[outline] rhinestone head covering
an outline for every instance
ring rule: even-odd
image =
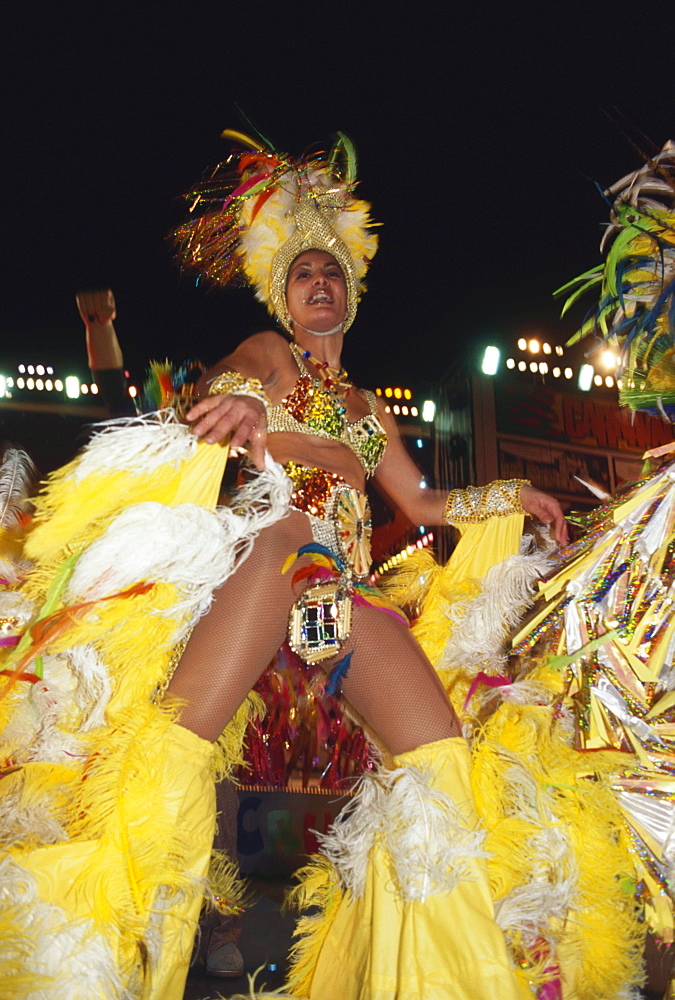
[[[186,195],[190,205],[190,218],[172,234],[182,267],[199,273],[199,277],[217,285],[250,283],[255,293],[288,332],[292,333],[292,320],[286,306],[286,286],[288,271],[295,258],[307,250],[322,250],[332,255],[343,270],[347,289],[347,313],[343,327],[346,331],[354,319],[359,298],[365,289],[364,277],[378,246],[368,203],[353,196],[356,183],[356,162],[352,143],[341,133],[330,153],[305,156],[297,160],[264,146],[247,136],[228,130],[222,134],[249,148],[242,152],[235,152]]]

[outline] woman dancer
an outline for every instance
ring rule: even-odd
[[[187,413],[196,434],[170,421],[141,422],[106,433],[52,483],[27,550],[37,564],[23,591],[38,607],[24,609],[31,621],[6,667],[5,713],[11,742],[9,782],[14,802],[39,801],[39,813],[54,820],[48,833],[16,831],[6,867],[6,925],[17,943],[10,955],[24,983],[27,954],[34,975],[52,976],[53,954],[45,956],[33,928],[22,936],[32,907],[52,930],[50,942],[84,956],[90,976],[105,996],[181,997],[213,827],[211,779],[213,744],[224,730],[230,763],[247,714],[238,708],[288,632],[299,655],[325,666],[332,691],[340,689],[395,757],[396,769],[369,784],[367,799],[329,844],[347,891],[334,923],[296,991],[319,998],[514,998],[526,995],[495,923],[477,821],[471,805],[467,744],[438,678],[397,610],[367,586],[369,517],[364,487],[368,475],[418,524],[467,523],[498,517],[509,526],[504,554],[518,542],[524,512],[553,525],[559,542],[567,537],[558,502],[519,480],[445,494],[419,489],[419,475],[401,444],[394,421],[348,379],[340,360],[343,336],[353,320],[364,274],[377,242],[369,229],[368,206],[353,197],[353,161],[343,136],[329,157],[296,162],[237,135],[249,149],[238,158],[236,180],[217,172],[191,194],[194,216],[177,235],[183,261],[222,283],[244,273],[293,340],[268,331],[248,339],[207,378],[207,395]],[[212,512],[229,439],[230,449],[248,443],[257,470],[230,509]],[[48,750],[21,689],[31,683],[56,704]],[[111,687],[104,720],[80,691],[94,679]],[[71,506],[74,486],[80,499],[77,524],[65,521],[66,496]],[[63,763],[64,748],[80,764]],[[28,736],[15,723],[31,721]],[[175,647],[186,647],[176,667]]]

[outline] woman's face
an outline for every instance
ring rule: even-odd
[[[330,331],[344,321],[347,313],[347,290],[344,275],[338,263],[329,253],[318,250],[309,250],[299,255],[293,262],[288,273],[286,296],[288,310],[295,324],[307,330],[319,333]]]

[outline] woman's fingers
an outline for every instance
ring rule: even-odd
[[[231,449],[241,448],[249,442],[253,461],[259,469],[263,469],[266,440],[265,408],[258,400],[245,396],[227,395],[208,397],[198,402],[186,415],[192,425],[194,433],[210,444],[222,442],[231,435],[230,444]]]

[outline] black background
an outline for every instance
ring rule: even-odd
[[[596,262],[599,237],[607,212],[593,182],[607,185],[642,162],[631,141],[650,154],[675,132],[671,43],[675,20],[672,2],[656,2],[643,9],[626,4],[476,6],[454,10],[445,5],[410,5],[402,18],[391,5],[333,6],[164,7],[125,15],[111,6],[44,13],[30,7],[7,17],[4,34],[3,283],[0,312],[3,360],[83,360],[83,332],[73,301],[78,288],[111,286],[118,300],[118,330],[132,375],[138,380],[148,357],[199,355],[210,363],[269,320],[245,290],[206,292],[178,273],[164,236],[183,217],[178,195],[228,151],[219,131],[240,125],[233,103],[236,99],[276,145],[296,153],[342,128],[355,140],[360,158],[361,195],[372,201],[382,239],[363,304],[346,346],[347,367],[362,384],[441,378],[477,345],[534,331],[562,343],[580,315],[560,323],[551,290]]]

